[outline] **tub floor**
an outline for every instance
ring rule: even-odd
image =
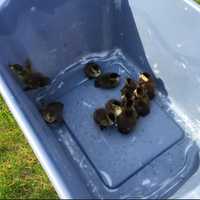
[[[177,125],[156,102],[156,99],[151,102],[151,112],[147,117],[139,119],[136,127],[130,135],[126,136],[119,133],[115,128],[102,131],[97,126],[93,119],[93,113],[96,108],[103,107],[108,100],[112,98],[120,99],[120,89],[123,87],[125,79],[129,76],[136,79],[139,71],[137,66],[130,65],[126,58],[119,53],[116,52],[106,57],[94,57],[90,60],[94,60],[102,66],[104,72],[118,72],[121,76],[121,82],[118,88],[111,90],[100,89],[94,87],[94,81],[86,79],[83,71],[84,63],[79,63],[69,67],[64,71],[59,74],[43,98],[47,101],[60,101],[65,105],[64,114],[64,124],[60,127],[52,126],[52,131],[71,135],[75,143],[88,161],[103,183],[108,187],[113,189],[117,188],[138,172],[152,161],[178,142],[184,137],[183,131]],[[64,143],[65,148],[69,148],[69,143]],[[78,156],[73,153],[73,157]]]

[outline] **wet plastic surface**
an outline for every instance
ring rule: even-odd
[[[36,154],[47,172],[61,198],[167,198],[180,188],[197,169],[199,165],[199,149],[193,141],[186,136],[186,129],[177,119],[175,114],[170,110],[169,101],[174,94],[172,89],[180,86],[175,86],[169,90],[170,82],[170,73],[163,73],[172,71],[176,74],[180,71],[149,64],[143,48],[150,49],[151,43],[146,38],[140,25],[138,31],[133,16],[133,1],[121,0],[109,1],[105,0],[99,1],[89,0],[61,1],[52,1],[47,5],[42,1],[24,1],[19,5],[13,0],[6,3],[1,11],[0,21],[2,25],[0,29],[1,56],[0,77],[0,89],[8,104],[25,133]],[[120,91],[126,77],[130,76],[136,79],[140,71],[148,71],[155,77],[157,86],[157,96],[151,103],[151,113],[146,117],[140,119],[133,133],[127,136],[122,135],[114,129],[110,129],[102,131],[97,127],[93,120],[93,113],[96,108],[104,106],[107,100],[120,97]],[[34,68],[52,78],[51,86],[24,94],[18,81],[11,73],[7,67],[8,63],[22,63],[28,56],[33,62]],[[120,86],[113,90],[105,90],[94,87],[94,81],[86,79],[83,70],[84,65],[91,60],[100,64],[105,72],[118,72],[122,77]],[[52,101],[60,101],[65,105],[64,116],[64,122],[60,124],[47,126],[37,110],[42,102],[48,103]],[[151,24],[147,23],[140,12],[142,2],[136,1],[136,19],[151,30]],[[154,57],[148,51],[148,57],[150,61]],[[158,77],[158,69],[164,74]],[[181,101],[177,92],[174,96]],[[159,39],[154,39],[156,46]],[[156,51],[159,55],[159,44]],[[143,41],[139,40],[141,34]],[[152,7],[148,4],[147,9]]]

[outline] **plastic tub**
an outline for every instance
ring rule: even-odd
[[[119,198],[123,199],[132,198],[168,198],[178,190],[177,197],[182,197],[193,191],[186,185],[195,178],[189,179],[199,169],[199,149],[198,145],[199,119],[199,77],[198,60],[200,15],[198,6],[187,0],[164,1],[156,0],[152,1],[137,0],[133,1],[123,0],[94,0],[48,1],[22,0],[19,5],[15,0],[1,1],[0,14],[0,90],[38,158],[49,176],[60,198]],[[110,98],[119,97],[121,88],[127,75],[137,79],[139,71],[148,71],[155,77],[157,86],[156,97],[151,104],[151,114],[144,119],[140,119],[133,133],[127,136],[122,135],[113,130],[100,131],[92,119],[92,115],[96,107],[101,107]],[[33,63],[34,69],[50,77],[52,81],[48,87],[28,92],[24,92],[19,82],[8,67],[8,63],[23,63],[26,58],[30,58]],[[94,61],[100,64],[104,71],[119,73],[122,78],[120,86],[110,91],[95,88],[93,82],[84,77],[83,68],[88,61]],[[64,112],[64,123],[57,125],[49,125],[44,122],[38,110],[43,102],[47,103],[53,101],[60,101],[65,105]],[[189,27],[193,24],[193,32]],[[185,22],[181,23],[184,16]]]

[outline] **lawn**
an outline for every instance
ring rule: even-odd
[[[49,198],[58,198],[53,188],[46,175],[25,139],[23,135],[9,111],[2,98],[0,96],[0,199],[7,199],[14,198],[19,199],[36,198],[40,198],[44,199]]]

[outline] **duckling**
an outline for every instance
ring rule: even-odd
[[[127,99],[127,100],[122,102],[123,109],[127,109],[127,110],[131,109],[135,109],[134,104],[134,99]]]
[[[115,117],[115,118],[119,116],[122,112],[122,106],[121,102],[115,99],[113,99],[109,100],[106,104],[105,107],[108,113],[112,113]]]
[[[121,93],[122,95],[127,92],[127,90],[131,92],[132,92],[136,89],[137,85],[136,81],[132,80],[134,79],[128,78],[127,78],[124,86],[121,91]]]
[[[147,91],[142,87],[137,87],[135,91],[134,92],[135,97],[134,104],[136,110],[139,116],[140,116],[144,117],[150,113],[150,100],[147,94]]]
[[[132,131],[136,124],[138,116],[137,117],[137,113],[134,107],[135,106],[127,107],[125,106],[122,113],[117,117],[117,121],[116,122],[119,133],[120,131],[123,134],[128,134]]]
[[[93,62],[90,62],[86,64],[84,70],[86,76],[90,79],[94,79],[100,76],[102,73],[101,67],[97,64]]]
[[[32,64],[30,60],[28,58],[25,63],[26,77],[24,80],[25,85],[26,87],[25,86],[25,91],[34,89],[38,89],[38,88],[46,86],[50,83],[50,79],[42,74],[38,72],[33,71],[32,66]]]
[[[145,72],[144,72],[140,74],[139,77],[139,85],[147,90],[147,93],[151,101],[155,96],[155,83],[152,77],[149,73]]]
[[[63,113],[64,105],[62,103],[58,102],[53,102],[43,107],[40,111],[43,118],[47,123],[52,124],[58,122],[62,122],[63,120]]]
[[[134,100],[134,92],[128,89],[125,90],[125,88],[121,94],[121,96],[122,104],[128,101],[129,100]]]
[[[34,72],[32,70],[32,65],[30,60],[28,59],[26,59],[24,66],[19,64],[9,64],[10,69],[22,80],[24,80],[27,76]]]
[[[136,89],[137,85],[137,84],[133,79],[129,78],[127,78],[124,86],[121,90],[121,97],[122,101],[126,101],[133,98],[134,94],[134,90]]]
[[[98,108],[100,109],[95,110],[93,117],[95,122],[98,124],[101,130],[105,129],[105,128],[113,126],[115,121],[115,116],[111,113],[109,113],[105,110],[107,109],[102,108]]]
[[[96,79],[95,82],[95,87],[97,87],[105,89],[112,89],[117,87],[120,83],[120,75],[116,73],[107,73],[103,74]]]
[[[9,65],[11,69],[18,77],[24,84],[25,86],[24,90],[26,91],[34,89],[38,89],[39,87],[43,87],[49,84],[50,82],[49,78],[45,76],[38,72],[34,72],[32,69],[32,65],[30,60],[28,59],[27,59],[24,66],[17,64],[13,64]]]
[[[138,116],[142,116],[143,117],[147,116],[150,112],[150,107],[147,103],[140,99],[136,99],[135,104],[135,108],[138,114]]]
[[[137,85],[137,82],[131,78],[129,76],[126,80],[125,85],[130,88],[132,88],[132,90],[136,89]]]
[[[44,87],[46,86],[50,83],[50,79],[49,78],[44,76],[40,73],[36,72],[33,73],[28,75],[24,80],[25,87],[24,90],[26,91],[41,88],[39,87]]]

